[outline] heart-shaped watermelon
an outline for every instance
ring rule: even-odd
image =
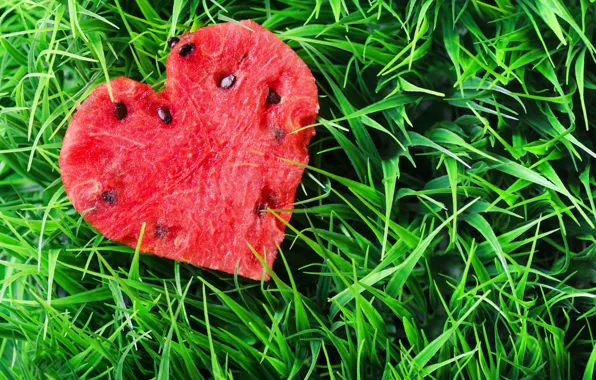
[[[150,86],[125,78],[117,78],[108,84],[99,85],[77,110],[66,132],[60,156],[61,174],[65,189],[75,208],[104,236],[132,247],[137,245],[143,222],[146,226],[140,251],[209,268],[256,279],[263,278],[263,266],[250,247],[262,254],[269,267],[273,264],[279,243],[283,240],[285,225],[269,209],[291,209],[303,169],[290,161],[308,163],[308,143],[315,132],[311,128],[301,129],[314,122],[318,109],[317,89],[312,74],[296,53],[273,34],[252,21],[209,26],[168,41],[172,49],[167,61],[166,89],[156,94]],[[291,212],[280,212],[281,219],[289,221]]]

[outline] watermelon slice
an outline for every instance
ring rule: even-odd
[[[318,109],[317,90],[313,76],[303,61],[286,45],[273,34],[252,21],[209,26],[167,41],[172,49],[167,61],[166,89],[156,94],[150,86],[125,78],[110,81],[112,99],[107,84],[99,85],[80,106],[71,121],[64,139],[59,162],[65,190],[76,210],[104,236],[132,247],[137,246],[142,224],[146,223],[140,251],[230,273],[261,280],[265,268],[250,248],[253,247],[271,267],[284,236],[284,223],[266,209],[291,209],[304,169],[288,161],[308,163],[308,143],[315,132],[312,128],[301,129],[314,122]],[[288,222],[292,213],[282,211],[281,218]]]

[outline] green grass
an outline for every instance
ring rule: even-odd
[[[198,379],[202,378],[461,379],[593,378],[596,355],[596,206],[594,201],[596,145],[596,3],[592,0],[409,0],[318,0],[314,1],[154,0],[1,0],[0,15],[0,379],[149,378]],[[64,193],[57,163],[62,138],[75,108],[95,86],[121,74],[163,88],[168,37],[216,22],[249,18],[263,24],[296,50],[313,71],[319,85],[321,110],[308,168],[298,194],[296,210],[270,282],[261,283],[153,257],[106,240],[81,219]]]

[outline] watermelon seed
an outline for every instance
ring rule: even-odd
[[[178,52],[180,56],[184,57],[188,55],[194,51],[195,47],[195,45],[191,43],[189,43],[181,46]]]
[[[261,190],[261,199],[257,203],[255,207],[255,211],[261,218],[268,208],[275,208],[277,203],[277,198],[269,188],[267,186]]]
[[[169,231],[167,227],[163,225],[159,224],[157,224],[155,228],[155,230],[154,234],[155,238],[160,239],[164,238],[168,233]]]
[[[224,89],[228,89],[232,87],[234,84],[236,80],[236,79],[235,75],[231,74],[221,79],[219,86]]]
[[[286,134],[284,129],[279,127],[274,127],[273,130],[273,134],[275,138],[278,142],[281,142],[284,138]]]
[[[124,103],[122,102],[117,102],[115,105],[114,110],[114,114],[117,120],[123,120],[127,115],[127,109]]]
[[[256,206],[255,210],[258,214],[259,216],[263,216],[263,215],[266,211],[268,207],[269,206],[265,203],[258,203]]]
[[[170,49],[173,49],[180,40],[179,38],[175,37],[170,37],[167,41],[167,43]]]
[[[272,104],[279,104],[281,101],[281,97],[277,92],[272,89],[269,89],[269,92],[266,99],[267,103]]]
[[[103,201],[109,205],[113,205],[116,204],[117,200],[117,196],[115,192],[113,190],[109,190],[107,191],[106,191],[101,194],[101,199],[102,197]]]
[[[162,121],[166,124],[170,124],[172,120],[172,117],[170,111],[167,107],[159,107],[157,110],[158,117],[159,117],[161,121]]]

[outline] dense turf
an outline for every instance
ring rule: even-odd
[[[403,1],[379,0],[280,1],[176,0],[172,2],[142,0],[3,0],[0,9],[0,379],[135,378],[333,378],[337,379],[420,378],[592,378],[596,361],[596,265],[596,176],[590,165],[596,157],[596,50],[594,46],[596,3],[588,0],[447,0]],[[168,37],[215,22],[252,18],[275,32],[298,52],[316,75],[320,91],[321,112],[311,149],[312,159],[299,192],[296,212],[270,282],[260,283],[144,255],[102,238],[74,211],[62,188],[57,161],[62,137],[74,110],[96,85],[121,74],[162,88]]]

